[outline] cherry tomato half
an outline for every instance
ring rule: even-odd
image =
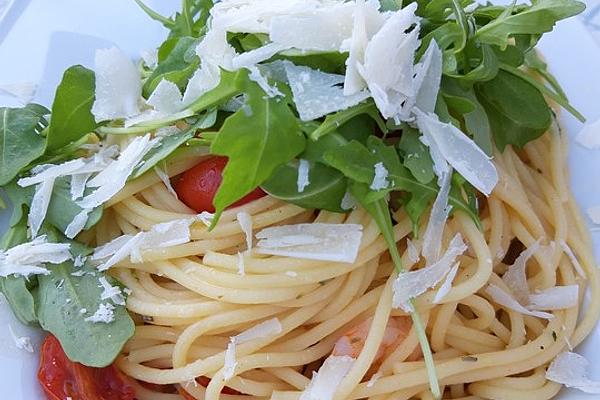
[[[175,189],[180,200],[188,206],[198,212],[206,211],[211,212],[215,212],[213,201],[216,194],[222,181],[222,174],[228,160],[226,157],[216,156],[211,156],[204,159],[199,163],[181,175],[175,185]],[[257,199],[266,195],[259,187],[232,205],[231,207],[236,207]]]
[[[45,393],[48,400],[63,400],[67,398],[74,400],[134,400],[135,396],[134,388],[127,382],[127,378],[113,365],[103,368],[94,368],[70,361],[63,350],[58,340],[52,335],[48,335],[42,345],[38,375],[38,379]]]

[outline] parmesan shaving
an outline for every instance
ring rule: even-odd
[[[304,189],[310,184],[309,175],[310,169],[310,165],[309,161],[304,159],[300,159],[298,168],[297,187],[298,192],[300,193],[304,192]]]
[[[138,69],[132,62],[129,57],[116,47],[108,49],[97,50],[95,58],[95,71],[96,79],[95,100],[92,108],[92,112],[97,122],[122,118],[132,117],[140,112],[138,103],[141,97],[141,91],[142,87],[140,73]]]
[[[232,60],[232,66],[235,70],[254,66],[259,63],[272,58],[276,54],[288,48],[289,47],[279,44],[275,43],[271,43],[266,45],[239,55],[236,55]]]
[[[172,82],[165,79],[162,79],[148,99],[147,104],[151,105],[157,112],[169,114],[175,113],[181,110],[183,106],[183,102],[182,95],[177,85]]]
[[[429,114],[416,110],[417,122],[419,129],[427,140],[429,146],[435,145],[435,147],[447,162],[455,169],[471,184],[480,191],[486,195],[490,194],[498,182],[498,174],[495,167],[489,158],[477,144],[461,131],[452,124],[440,122],[438,118],[435,114]]]
[[[60,177],[70,175],[83,168],[87,164],[81,159],[74,159],[58,165],[49,165],[51,164],[40,166],[41,170],[36,172],[29,177],[19,179],[17,183],[22,187],[26,187],[43,183],[50,179],[54,179]]]
[[[379,31],[374,35],[365,48],[364,65],[359,67],[359,71],[366,82],[373,98],[377,106],[384,118],[392,118],[401,113],[404,101],[415,94],[413,83],[414,71],[414,61],[415,53],[420,43],[418,38],[420,30],[419,19],[415,14],[417,3],[411,3],[393,14],[383,25]]]
[[[532,311],[524,307],[515,299],[508,293],[495,285],[491,284],[484,290],[491,297],[493,301],[506,308],[515,312],[522,314],[544,319],[553,319],[554,317],[552,314],[539,311]]]
[[[343,210],[351,210],[356,208],[358,204],[356,200],[352,195],[351,193],[347,191],[344,195],[341,201],[340,208]]]
[[[214,214],[206,211],[204,211],[199,214],[198,214],[196,218],[206,226],[209,227],[212,225],[212,221],[214,217]]]
[[[415,95],[407,100],[407,104],[404,107],[405,119],[410,118],[406,114],[412,112],[414,107],[425,113],[434,113],[441,81],[443,61],[442,58],[442,52],[434,39],[431,41],[421,60],[415,67],[415,77],[414,81],[415,91]]]
[[[289,62],[285,62],[285,69],[290,86],[292,90],[294,102],[302,121],[309,121],[322,117],[333,112],[343,110],[358,104],[370,96],[366,90],[346,97],[340,85],[344,82],[345,76],[321,72],[304,66],[297,66]]]
[[[558,286],[550,288],[534,294],[529,295],[528,301],[529,301],[527,308],[533,310],[558,310],[565,309],[577,306],[579,297],[579,285],[569,285],[567,286]]]
[[[158,63],[158,50],[156,49],[152,49],[150,50],[142,50],[140,54],[141,57],[144,62],[148,68],[153,69],[155,68]]]
[[[72,200],[77,200],[83,197],[85,190],[87,182],[90,178],[92,174],[90,173],[83,173],[79,174],[75,174],[71,175],[70,190]]]
[[[237,260],[238,274],[242,276],[246,275],[245,274],[245,264],[244,255],[240,252],[238,252],[237,255]]]
[[[46,216],[53,190],[54,182],[55,182],[54,178],[50,178],[36,186],[34,195],[32,200],[28,217],[29,234],[32,239],[36,237]]]
[[[457,233],[451,241],[444,255],[436,262],[431,265],[421,269],[402,273],[400,273],[394,282],[393,287],[393,307],[402,309],[407,312],[412,312],[413,310],[410,300],[417,297],[436,285],[449,273],[457,258],[467,250],[467,246],[464,242],[460,233]]]
[[[226,381],[230,380],[235,374],[235,369],[237,365],[236,356],[236,345],[235,338],[231,337],[229,342],[225,353],[224,360],[223,375],[223,379]]]
[[[171,194],[178,200],[178,196],[175,190],[172,185],[169,177],[167,173],[162,169],[155,165],[154,170],[157,175],[161,180],[167,189],[167,191]]]
[[[333,399],[338,386],[354,365],[355,359],[348,356],[329,356],[320,368],[318,372],[313,372],[313,376],[309,384],[300,396],[300,400],[331,400]]]
[[[578,354],[570,352],[563,352],[557,356],[547,369],[546,374],[546,379],[563,385],[567,387],[574,388],[589,394],[600,394],[600,381],[593,381],[588,377],[587,370],[589,366],[589,362],[582,356]]]
[[[448,200],[451,184],[452,172],[451,170],[441,176],[440,189],[433,204],[429,220],[423,238],[422,253],[428,264],[432,264],[438,260],[441,252],[442,240],[444,229],[451,208],[448,204]]]
[[[442,301],[447,295],[450,291],[452,287],[452,283],[455,278],[459,268],[460,263],[456,263],[447,275],[443,283],[438,290],[434,298],[433,303],[438,304],[442,302]]]
[[[582,266],[575,255],[573,251],[567,243],[563,240],[561,240],[560,245],[563,250],[572,263],[574,268],[579,275],[580,276],[584,278],[586,277],[586,274]]]
[[[356,260],[362,237],[362,225],[354,224],[335,224],[313,223],[311,224],[303,224],[279,226],[267,228],[257,233],[256,236],[259,240],[257,247],[258,253],[290,257],[328,261],[352,263]],[[297,244],[298,237],[302,238],[302,243]]]
[[[245,236],[246,241],[247,251],[249,251],[252,249],[253,241],[253,224],[252,217],[246,212],[237,212],[237,220]]]
[[[523,304],[527,304],[530,292],[527,281],[526,268],[526,264],[533,255],[540,250],[540,239],[531,246],[522,252],[517,258],[512,266],[510,266],[502,278],[504,282],[511,290],[517,301]]]
[[[71,222],[65,229],[65,235],[70,239],[75,238],[85,227],[87,223],[89,213],[93,210],[89,209],[84,209],[78,213]]]
[[[148,134],[142,137],[137,137],[122,151],[117,160],[111,163],[97,175],[88,182],[87,186],[97,188],[97,189],[79,201],[78,203],[79,207],[92,209],[104,203],[109,200],[124,187],[127,180],[135,168],[142,160],[146,153],[155,146],[159,142],[160,138],[150,139],[150,135]]]
[[[407,255],[409,260],[412,264],[416,264],[419,260],[420,258],[419,251],[415,245],[414,242],[409,239],[408,238],[406,242],[407,244]]]
[[[5,277],[13,275],[18,276],[28,277],[32,275],[46,275],[50,273],[43,265],[47,263],[54,264],[59,264],[73,258],[69,251],[71,245],[62,243],[48,243],[46,235],[42,235],[29,242],[18,245],[0,253],[0,276]]]

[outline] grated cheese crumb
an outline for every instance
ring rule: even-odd
[[[374,177],[369,189],[376,191],[387,188],[389,185],[388,177],[389,173],[382,162],[379,162],[374,165]]]
[[[91,316],[84,319],[84,321],[88,322],[97,323],[103,323],[108,324],[114,322],[114,311],[115,307],[109,303],[101,303],[95,313]]]
[[[114,304],[121,305],[125,305],[125,299],[121,291],[121,288],[117,286],[112,286],[105,277],[99,277],[99,281],[103,290],[101,296],[101,300],[105,300],[110,299]]]

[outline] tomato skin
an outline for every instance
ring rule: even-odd
[[[38,379],[45,393],[48,400],[63,400],[69,397],[73,400],[134,400],[135,396],[134,388],[127,382],[127,378],[113,365],[103,368],[94,368],[70,361],[64,352],[58,340],[52,335],[48,335],[42,345],[38,375]]]
[[[175,190],[180,200],[188,206],[198,212],[206,211],[214,213],[215,209],[213,202],[215,196],[221,184],[223,171],[228,161],[227,157],[215,156],[206,157],[196,165],[182,174],[175,185]],[[253,191],[232,205],[231,207],[239,206],[262,197],[267,194],[259,188]]]

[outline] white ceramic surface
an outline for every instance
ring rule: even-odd
[[[75,64],[82,64],[91,67],[95,50],[116,44],[133,57],[138,57],[141,50],[153,48],[161,42],[166,33],[159,24],[148,19],[131,0],[0,0],[0,85],[9,83],[34,82],[40,86],[35,100],[50,105],[54,89],[66,67]],[[563,23],[542,41],[541,47],[551,67],[576,107],[592,122],[600,119],[597,96],[600,92],[600,48],[592,36],[600,34],[592,31],[596,17],[588,15],[587,21],[576,19]],[[44,398],[36,383],[37,354],[30,354],[16,348],[9,329],[9,324],[18,336],[40,337],[30,328],[21,326],[12,316],[4,299],[0,295],[0,379],[3,399],[40,400]],[[593,151],[582,148],[571,141],[570,155],[571,185],[577,200],[583,209],[600,204],[600,151]],[[585,355],[592,363],[591,376],[600,379],[600,328],[598,327],[577,351]],[[180,2],[175,0],[147,0],[148,4],[167,15],[177,8]],[[564,112],[562,119],[572,140],[583,126]],[[599,397],[564,389],[559,396],[559,400],[587,400]],[[18,106],[17,101],[0,94],[0,106]],[[593,232],[596,256],[600,261],[600,231]],[[0,211],[0,233],[5,230],[8,216],[6,211]],[[600,0],[587,0],[588,6],[598,5]]]

